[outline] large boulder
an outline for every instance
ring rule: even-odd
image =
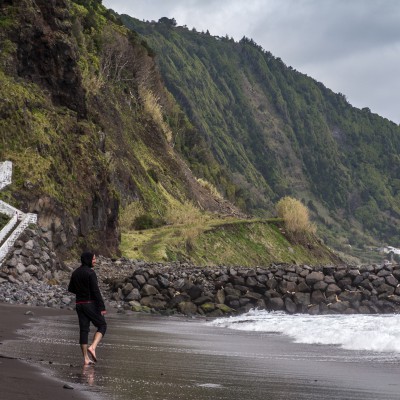
[[[340,294],[341,290],[336,284],[329,284],[327,288],[325,293],[326,295],[326,297],[330,297],[332,295]]]
[[[203,289],[203,287],[199,285],[192,285],[187,291],[188,294],[192,300],[194,300],[198,298],[202,295]]]
[[[286,311],[291,314],[295,313],[297,310],[297,306],[290,297],[286,297],[284,301]]]
[[[346,311],[350,306],[350,304],[346,301],[337,301],[339,302],[332,303],[328,305],[328,306],[330,310],[335,312],[342,313]]]
[[[146,280],[144,276],[139,274],[137,275],[135,275],[135,279],[141,287],[142,286],[146,284]]]
[[[221,289],[217,291],[215,295],[215,302],[218,304],[224,304],[225,302],[226,296],[225,298],[225,293],[223,289]]]
[[[325,302],[326,302],[326,298],[324,293],[320,290],[314,290],[311,295],[311,303],[314,304],[319,304]]]
[[[315,272],[312,272],[308,275],[305,277],[307,285],[312,286],[318,282],[322,282],[324,279],[324,275],[322,272],[318,272],[314,271]]]
[[[147,307],[152,308],[156,310],[160,310],[165,309],[167,303],[163,300],[156,298],[152,296],[147,296],[149,297],[144,297],[140,300],[140,304]]]
[[[285,305],[283,300],[279,297],[275,297],[270,299],[267,305],[268,308],[275,311],[279,311],[284,309]]]
[[[187,315],[192,315],[197,313],[197,306],[193,303],[189,301],[185,301],[187,302],[182,302],[178,304],[178,309],[180,313]]]
[[[297,285],[296,290],[298,292],[302,292],[307,293],[311,292],[311,288],[305,283],[307,282],[301,282]]]
[[[137,288],[133,288],[125,297],[125,301],[137,301],[141,299],[141,296],[139,290]]]
[[[293,299],[295,303],[295,304],[305,306],[307,306],[312,303],[311,302],[310,297],[310,293],[308,293],[298,292],[294,294]]]
[[[147,284],[145,284],[142,289],[140,293],[141,295],[145,297],[146,296],[150,296],[154,295],[159,294],[159,292],[154,286]]]

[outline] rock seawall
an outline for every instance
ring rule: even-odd
[[[334,266],[321,266],[317,267],[290,265],[273,265],[265,268],[217,267],[202,268],[180,263],[164,265],[139,263],[134,266],[134,270],[129,276],[109,279],[112,300],[124,305],[124,309],[131,309],[135,311],[156,311],[166,313],[177,312],[185,314],[200,314],[212,317],[246,312],[253,308],[299,313],[318,314],[342,313],[346,314],[357,313],[367,314],[374,313],[391,313],[400,312],[400,265]]]
[[[352,314],[395,313],[400,312],[400,265],[367,265],[363,266],[329,265],[315,267],[283,264],[252,268],[236,267],[200,267],[185,263],[152,263],[124,259],[112,260],[99,256],[96,270],[103,296],[110,306],[123,310],[169,314],[200,315],[214,317],[244,313],[254,308],[292,313],[323,314]],[[43,237],[34,237],[37,232],[29,231],[16,245],[16,249],[0,273],[0,301],[54,307],[73,307],[75,297],[66,291],[71,271],[80,264],[60,265]]]
[[[33,227],[27,229],[23,232],[15,243],[9,255],[0,268],[0,284],[7,281],[16,284],[30,283],[35,284],[42,281],[57,284],[59,279],[59,272],[65,269],[54,251],[53,244],[42,230],[38,227]]]

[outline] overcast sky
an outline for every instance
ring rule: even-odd
[[[103,0],[103,4],[121,14],[124,13],[142,20],[157,20],[164,16],[176,19],[178,25],[186,25],[190,28],[194,27],[200,31],[208,29],[212,35],[229,36],[239,41],[244,35],[251,38],[275,56],[281,58],[285,64],[322,82],[333,91],[345,94],[351,104],[359,108],[368,107],[374,112],[400,124],[400,0],[190,0]]]

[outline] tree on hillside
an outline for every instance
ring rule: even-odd
[[[158,23],[161,23],[169,26],[174,27],[177,25],[175,18],[172,18],[170,19],[166,17],[163,17],[158,20]]]

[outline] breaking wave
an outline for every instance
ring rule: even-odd
[[[348,350],[365,350],[379,352],[391,352],[400,353],[400,315],[320,315],[314,316],[298,314],[292,315],[276,312],[271,312],[257,310],[253,310],[243,315],[227,318],[214,319],[210,324],[214,326],[244,331],[278,333],[289,336],[297,343],[328,345],[336,345]]]

